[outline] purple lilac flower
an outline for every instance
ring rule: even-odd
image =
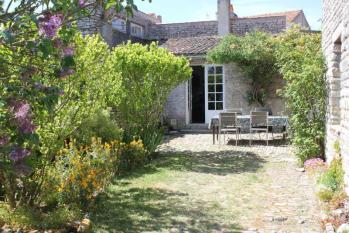
[[[63,52],[65,57],[72,56],[74,55],[74,49],[72,47],[68,47],[64,49]]]
[[[41,22],[39,26],[39,33],[40,35],[44,35],[49,38],[54,38],[57,34],[57,30],[62,26],[63,20],[63,16],[60,14],[53,15],[49,14],[48,13],[45,17],[40,20]]]
[[[34,132],[36,128],[36,127],[31,120],[31,119],[26,118],[28,119],[26,119],[22,120],[19,125],[19,129],[24,133],[28,134],[30,133],[34,133]]]
[[[17,147],[11,151],[9,155],[9,157],[11,160],[16,162],[21,160],[29,156],[30,155],[30,151],[27,149],[22,148],[18,147]]]
[[[78,6],[81,8],[85,7],[86,4],[84,0],[78,0]]]
[[[27,118],[29,113],[30,108],[29,104],[22,102],[17,102],[13,107],[15,118],[18,120],[22,120]]]
[[[30,105],[24,102],[17,102],[11,107],[11,111],[12,111],[14,115],[15,121],[19,128],[23,133],[32,133],[35,131],[36,127],[33,123],[30,114]]]
[[[7,135],[3,136],[1,136],[0,139],[0,146],[4,146],[8,144],[10,140],[10,137]]]

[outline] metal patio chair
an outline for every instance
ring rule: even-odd
[[[268,119],[269,113],[265,111],[252,111],[250,114],[250,137],[249,144],[251,147],[252,141],[252,135],[254,132],[258,132],[259,134],[259,138],[261,132],[265,132],[266,133],[266,137],[267,147],[269,144],[269,128]]]
[[[233,108],[231,109],[226,109],[225,112],[230,113],[237,113],[237,115],[242,115],[243,111],[241,108]]]
[[[236,112],[225,112],[219,114],[219,144],[221,141],[221,135],[223,132],[224,138],[224,144],[226,139],[225,138],[227,133],[231,132],[235,132],[236,136],[236,147],[240,137],[241,127],[237,125],[237,120],[236,122],[237,116],[236,118],[237,114]]]

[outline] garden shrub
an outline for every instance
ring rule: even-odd
[[[113,72],[121,72],[121,91],[110,99],[110,105],[115,111],[118,118],[117,120],[124,132],[124,142],[129,143],[136,137],[142,140],[146,149],[150,152],[154,152],[162,139],[162,130],[160,124],[164,111],[164,107],[171,92],[178,85],[191,77],[191,71],[188,60],[183,57],[177,57],[169,52],[165,49],[161,48],[155,43],[148,45],[134,44],[128,43],[128,44],[115,47],[112,52],[111,60],[114,64]]]
[[[58,194],[59,201],[64,204],[74,203],[85,210],[93,200],[110,182],[115,170],[114,166],[116,159],[117,150],[112,144],[106,143],[102,143],[101,139],[92,138],[92,145],[77,147],[75,140],[71,140],[65,148],[61,150],[56,159],[55,169],[54,167],[49,174],[51,177],[47,184],[48,187],[52,187]]]
[[[122,143],[120,145],[120,150],[118,154],[116,168],[117,168],[117,172],[118,174],[122,174],[130,171],[142,165],[146,162],[148,158],[147,157],[149,154],[144,147],[143,141],[139,140],[134,140],[129,143],[130,144]]]
[[[95,113],[83,122],[77,131],[75,132],[73,137],[76,139],[78,144],[87,145],[91,145],[91,138],[95,137],[101,139],[103,143],[118,140],[118,141],[122,140],[123,131],[118,126],[116,121],[112,117],[109,109],[107,110],[100,109]]]
[[[325,67],[322,51],[321,42],[321,34],[304,32],[297,28],[292,28],[281,34],[276,39],[277,47],[276,52],[277,64],[286,84],[283,90],[282,94],[286,102],[286,106],[290,112],[290,130],[292,137],[292,143],[297,147],[297,154],[301,163],[310,158],[319,157],[324,157],[325,118],[327,93],[326,92]]]

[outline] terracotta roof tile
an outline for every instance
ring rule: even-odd
[[[200,37],[178,38],[171,38],[166,41],[160,45],[162,47],[167,49],[171,52],[177,55],[204,55],[211,49],[215,47],[219,43],[220,39],[220,37],[216,36],[202,36],[204,37]]]

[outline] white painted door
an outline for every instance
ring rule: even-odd
[[[209,123],[212,117],[217,115],[224,110],[224,67],[220,65],[207,65],[205,68],[205,115],[206,123]]]

